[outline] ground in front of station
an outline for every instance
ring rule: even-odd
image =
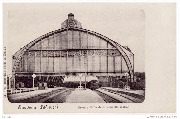
[[[65,102],[68,103],[104,103],[106,102],[102,99],[103,98],[99,96],[96,92],[89,89],[83,90],[81,90],[75,89],[67,98]]]
[[[131,103],[135,102],[136,103],[143,102],[144,98],[144,94],[143,91],[133,91],[135,92],[129,91],[125,91],[121,89],[114,88],[110,88],[104,87],[105,88],[100,88],[96,90],[85,89],[81,90],[73,88],[64,88],[61,87],[57,88],[51,88],[44,90],[39,90],[28,92],[14,94],[10,94],[8,97],[9,101],[13,103]]]

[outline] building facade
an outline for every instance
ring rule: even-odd
[[[12,57],[13,67],[12,71],[11,86],[12,88],[23,87],[32,87],[32,75],[35,74],[35,86],[40,82],[46,82],[49,84],[53,83],[58,84],[63,83],[64,76],[73,75],[84,74],[96,76],[102,81],[111,79],[113,77],[117,77],[121,78],[124,74],[128,74],[128,80],[133,83],[134,79],[134,55],[128,47],[121,46],[120,44],[112,40],[107,37],[96,32],[85,29],[82,28],[81,23],[74,19],[74,14],[70,13],[67,20],[64,21],[61,25],[61,29],[53,31],[41,36],[28,44],[15,53]],[[23,86],[20,84],[23,83]]]

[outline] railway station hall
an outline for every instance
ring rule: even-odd
[[[134,55],[132,50],[127,46],[121,45],[121,39],[117,42],[111,39],[106,36],[91,30],[84,29],[82,24],[77,20],[74,14],[69,13],[66,20],[63,22],[62,20],[61,27],[57,30],[51,31],[48,33],[43,35],[32,41],[23,47],[12,56],[12,76],[8,78],[8,89],[13,89],[30,88],[34,89],[41,90],[48,88],[64,87],[69,88],[77,88],[81,85],[81,88],[86,88],[95,89],[99,87],[123,88],[127,86],[131,89],[136,81],[134,78]],[[94,84],[97,83],[97,85]]]

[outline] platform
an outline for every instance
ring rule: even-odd
[[[44,90],[37,90],[29,92],[26,92],[14,94],[9,95],[9,98],[12,100],[18,100],[30,98],[36,96],[40,94],[44,94],[50,92],[54,90],[62,89],[62,87],[58,87],[56,88],[48,88]]]
[[[83,90],[74,89],[76,90],[72,91],[72,93],[67,97],[66,102],[67,103],[106,103],[97,93],[89,89]]]

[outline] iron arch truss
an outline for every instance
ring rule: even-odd
[[[43,74],[43,73],[47,74],[58,75],[59,73],[63,74],[72,73],[81,73],[79,72],[95,73],[105,75],[109,75],[113,74],[118,75],[127,72],[132,82],[133,81],[134,69],[134,54],[127,48],[110,39],[107,37],[100,34],[96,32],[85,29],[79,28],[62,28],[57,30],[53,31],[41,36],[28,44],[22,48],[13,55],[13,71],[12,69],[13,74],[34,73],[39,74]],[[79,68],[74,66],[78,60],[79,57],[85,63],[79,63],[79,65],[86,65]],[[100,63],[99,65],[107,65],[105,66],[94,66],[93,64],[98,57],[100,57],[98,63]],[[59,66],[58,61],[60,62],[62,67],[57,70],[56,66]],[[37,64],[44,65],[43,63],[48,63],[49,66],[44,67]],[[111,68],[116,66],[117,64],[120,64],[119,68]],[[126,67],[124,71],[122,71],[123,65],[124,63]],[[114,60],[119,56],[119,62]],[[92,56],[92,59],[88,60],[88,56]],[[72,62],[66,62],[71,58]],[[63,62],[67,66],[62,66]],[[113,63],[109,63],[111,59]],[[78,70],[71,70],[74,69],[71,66]],[[58,60],[58,57],[61,57],[60,60]],[[95,65],[98,65],[96,62]],[[91,62],[91,64],[87,63]]]
[[[133,82],[134,74],[134,55],[128,47],[121,46],[121,45],[105,36],[96,32],[85,29],[82,28],[81,23],[74,19],[74,15],[72,13],[68,15],[68,19],[64,21],[61,25],[61,29],[56,30],[48,33],[39,37],[22,48],[14,54],[12,58],[13,63],[13,70],[12,68],[13,77],[20,76],[26,76],[34,74],[39,75],[39,78],[45,75],[51,76],[55,76],[74,75],[81,73],[85,73],[92,74],[98,76],[98,75],[103,76],[121,76],[124,74],[128,74],[129,80]]]

